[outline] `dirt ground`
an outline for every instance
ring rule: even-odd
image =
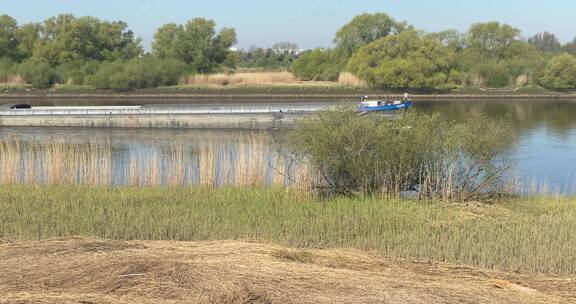
[[[353,250],[311,250],[293,249],[266,243],[227,241],[187,242],[159,241],[113,241],[90,238],[68,238],[52,240],[23,242],[0,241],[0,303],[231,303],[484,303],[576,303],[576,277],[501,272],[451,264],[392,260],[377,254]]]

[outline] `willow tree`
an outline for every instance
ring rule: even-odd
[[[199,72],[207,73],[216,70],[224,65],[230,65],[229,59],[230,53],[230,49],[237,41],[235,29],[229,28],[224,28],[216,34],[215,27],[216,25],[214,21],[201,18],[196,18],[191,20],[186,25],[179,25],[172,23],[164,25],[158,29],[155,35],[153,45],[153,54],[161,58],[173,58],[186,63]]]
[[[358,48],[371,42],[386,36],[396,34],[402,31],[408,27],[406,23],[396,21],[395,19],[384,13],[378,13],[370,14],[366,13],[355,17],[348,23],[338,30],[335,36],[334,41],[336,48],[337,55],[342,58],[348,59]]]
[[[421,36],[413,31],[406,31],[399,34],[385,37],[359,48],[350,59],[347,69],[365,81],[373,87],[389,89],[432,89],[445,88],[451,86],[450,80],[451,66],[453,59],[453,52],[437,40]]]

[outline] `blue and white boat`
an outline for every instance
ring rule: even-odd
[[[358,111],[365,112],[388,112],[393,111],[406,110],[410,108],[413,104],[412,100],[409,97],[407,93],[402,100],[368,100],[367,96],[362,97],[360,106]]]

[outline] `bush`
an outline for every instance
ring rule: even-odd
[[[19,68],[19,74],[25,79],[27,83],[31,84],[35,88],[48,88],[52,85],[57,81],[57,74],[55,70],[51,67],[49,63],[43,60],[30,59],[22,63]]]
[[[4,78],[9,77],[14,75],[16,71],[15,70],[16,65],[15,64],[10,58],[6,57],[1,57],[0,60],[0,78]]]
[[[317,49],[303,53],[298,59],[293,62],[291,68],[292,73],[299,78],[305,80],[318,80],[333,81],[337,80],[341,69],[334,57],[333,51],[320,49]]]
[[[89,83],[98,89],[130,89],[129,81],[124,80],[124,63],[121,61],[115,61],[102,64],[98,69],[94,75],[90,78]]]
[[[59,83],[67,85],[83,85],[87,83],[89,78],[96,73],[100,64],[98,61],[94,61],[80,62],[70,62],[64,63],[56,67],[56,71],[59,79]]]
[[[360,48],[350,59],[347,66],[347,70],[364,80],[372,87],[397,90],[404,89],[446,89],[456,85],[448,82],[453,60],[453,52],[436,40],[428,38],[423,38],[413,31],[406,31],[399,34],[385,37],[375,41]]]
[[[152,57],[145,57],[126,61],[118,61],[102,64],[96,73],[90,78],[90,83],[98,89],[128,90],[135,89],[149,88],[168,85],[176,85],[180,77],[186,72],[186,65],[178,60],[172,59],[160,59]]]
[[[470,119],[469,123],[459,124],[449,121],[438,115],[431,116],[422,114],[410,113],[391,119],[378,116],[361,116],[347,108],[334,111],[327,111],[303,120],[298,128],[289,135],[288,145],[290,153],[307,159],[321,173],[328,188],[338,193],[348,193],[359,192],[368,193],[379,192],[396,195],[409,190],[416,190],[421,197],[470,200],[485,198],[504,191],[504,179],[510,167],[507,162],[494,162],[498,154],[507,148],[511,140],[510,126],[500,121],[493,121],[481,116]]]
[[[484,80],[484,84],[488,87],[495,88],[502,88],[508,86],[511,82],[512,76],[509,71],[506,65],[502,63],[493,62],[489,62],[478,65],[475,69],[475,72]]]
[[[576,59],[574,56],[567,54],[562,54],[550,60],[550,61],[546,66],[540,81],[543,86],[550,89],[562,90],[567,89],[576,89]]]

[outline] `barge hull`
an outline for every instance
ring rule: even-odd
[[[275,113],[249,114],[245,113],[237,114],[165,114],[143,115],[122,114],[108,115],[34,115],[0,116],[0,126],[60,127],[84,127],[107,128],[172,128],[195,129],[229,129],[252,130],[264,130],[290,128],[294,126],[296,120],[304,116],[293,113]]]

